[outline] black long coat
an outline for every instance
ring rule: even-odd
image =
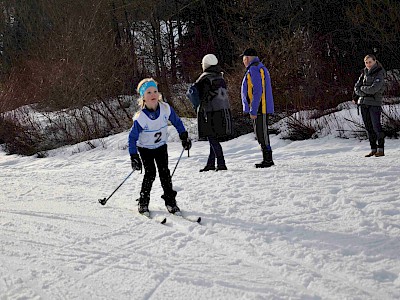
[[[198,123],[198,130],[199,138],[205,138],[210,136],[215,137],[225,137],[232,134],[232,119],[226,83],[223,77],[222,69],[217,64],[206,69],[199,77],[196,82],[196,86],[199,92],[200,104],[197,111]],[[219,91],[218,96],[215,91]]]

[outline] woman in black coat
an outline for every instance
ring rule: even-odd
[[[198,132],[199,138],[207,138],[210,145],[210,150],[206,166],[199,171],[202,172],[213,170],[219,171],[223,170],[227,170],[222,147],[219,140],[221,137],[225,137],[232,134],[232,120],[226,83],[223,77],[222,69],[218,64],[218,60],[214,54],[208,54],[203,57],[202,62],[203,73],[202,73],[188,92],[188,96],[194,88],[198,94],[198,99],[192,102],[197,113],[198,125]],[[217,162],[217,167],[214,166]]]

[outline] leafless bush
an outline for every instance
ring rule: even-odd
[[[6,153],[11,154],[32,155],[47,150],[46,139],[40,132],[40,125],[33,121],[26,110],[21,110],[19,111],[0,116],[0,140]]]
[[[170,100],[168,100],[169,104],[170,102],[180,117],[196,117],[196,113],[190,101],[186,96],[186,92],[189,86],[189,84],[175,84],[172,88],[172,95],[173,95]]]
[[[355,137],[361,139],[367,139],[367,133],[365,129],[365,126],[360,116],[354,116],[349,111],[349,115],[345,117],[336,118],[331,116],[331,122],[335,122],[338,134],[338,136],[342,138],[346,138]],[[399,104],[389,104],[383,105],[382,118],[382,126],[386,136],[390,138],[398,138],[400,133],[400,109]]]
[[[3,82],[0,94],[0,111],[7,111],[27,104],[38,103],[42,109],[50,110],[57,110],[67,108],[78,108],[111,98],[123,93],[130,92],[131,84],[129,80],[132,76],[132,50],[129,46],[125,47],[118,47],[115,43],[115,34],[111,29],[111,15],[110,6],[104,1],[87,0],[83,2],[74,0],[73,3],[60,3],[44,1],[37,1],[46,18],[46,22],[51,28],[29,44],[23,56],[14,59],[9,71],[9,75]],[[21,26],[27,25],[23,22]],[[33,29],[27,27],[28,31]]]
[[[389,97],[399,97],[400,95],[400,70],[398,69],[393,69],[395,70],[390,70],[387,72],[386,79],[386,96]],[[400,101],[400,98],[397,98],[397,101]]]
[[[365,129],[365,127],[362,121],[358,121],[353,118],[346,118],[346,117],[342,119],[336,119],[336,123],[337,127],[338,137],[347,139],[348,138],[357,138],[361,140],[367,139],[367,133]],[[343,125],[344,121],[346,124],[346,128],[345,130]]]
[[[118,100],[89,105],[79,109],[68,109],[52,112],[34,110],[31,106],[26,106],[13,111],[2,114],[0,118],[0,141],[3,142],[5,151],[10,154],[33,155],[44,156],[48,150],[60,147],[69,144],[75,144],[84,141],[88,141],[118,133],[129,128],[132,124],[130,119],[127,115],[133,116],[134,112],[138,107],[131,99],[129,107],[121,108],[121,106],[125,100],[119,99]]]
[[[351,1],[351,6],[346,9],[346,15],[351,23],[351,27],[358,27],[363,34],[369,41],[373,41],[375,45],[379,44],[379,48],[386,54],[388,59],[398,64],[400,60],[400,54],[398,44],[400,29],[400,2],[392,0],[364,0],[362,1]],[[364,47],[363,43],[360,44]]]
[[[399,138],[400,130],[400,109],[399,105],[386,105],[388,106],[384,106],[382,114],[382,125],[386,136],[392,138]]]
[[[316,134],[317,130],[309,123],[292,116],[288,117],[287,124],[289,130],[288,131],[286,136],[284,136],[284,139],[297,140],[306,140],[311,138]]]
[[[319,36],[306,28],[300,28],[293,32],[288,30],[282,35],[280,39],[273,40],[270,44],[261,49],[265,59],[264,63],[270,70],[275,98],[276,110],[288,112],[312,109],[317,109],[321,111],[334,107],[350,98],[353,83],[351,78],[345,73],[336,62],[334,56],[325,55],[329,52],[330,40],[326,37]]]
[[[285,127],[281,130],[282,138],[287,139],[295,141],[298,140],[305,140],[318,137],[318,134],[321,130],[326,124],[322,124],[323,120],[318,119],[318,120],[310,118],[310,112],[302,111],[291,115],[285,118],[280,122]]]
[[[244,115],[242,109],[243,111],[241,96],[241,85],[244,73],[244,65],[240,62],[235,65],[235,67],[230,70],[225,72],[225,76],[224,77],[227,84],[227,88],[229,97],[233,121],[233,138],[253,131],[253,126],[251,121],[248,115]]]

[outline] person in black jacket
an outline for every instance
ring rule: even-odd
[[[210,150],[206,166],[199,171],[202,172],[213,170],[219,171],[227,169],[222,147],[220,143],[220,138],[228,136],[232,134],[232,119],[226,83],[223,77],[223,73],[221,68],[218,64],[218,60],[214,54],[206,54],[202,60],[202,66],[203,72],[196,81],[189,89],[187,94],[197,112],[198,126],[198,132],[199,138],[207,138],[210,145]],[[197,99],[193,100],[190,95],[193,95],[193,89],[197,95]],[[214,166],[217,162],[217,167]]]
[[[361,113],[364,124],[367,131],[371,149],[370,153],[365,156],[368,157],[374,156],[377,157],[384,156],[384,134],[381,123],[382,104],[383,94],[385,88],[384,83],[385,71],[381,64],[377,61],[375,56],[370,54],[365,56],[364,60],[365,66],[359,78],[354,87],[354,91],[358,98],[357,104],[361,106]]]

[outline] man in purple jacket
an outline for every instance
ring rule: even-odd
[[[268,128],[268,114],[274,113],[274,106],[270,75],[268,69],[263,65],[257,55],[256,50],[249,48],[244,51],[242,55],[243,60],[246,70],[242,83],[241,91],[241,95],[244,113],[249,113],[252,120],[255,134],[262,150],[263,158],[262,162],[255,165],[258,168],[263,168],[270,167],[274,165],[272,158],[272,148],[271,150]]]

